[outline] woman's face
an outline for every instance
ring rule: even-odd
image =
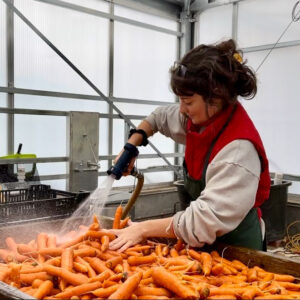
[[[213,105],[206,103],[201,95],[195,93],[191,96],[181,96],[180,99],[180,112],[183,114],[188,116],[191,120],[193,124],[199,125],[205,122],[222,109],[221,105],[221,101],[216,100],[214,104]]]

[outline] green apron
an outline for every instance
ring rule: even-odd
[[[257,250],[263,250],[264,248],[262,237],[260,222],[258,216],[256,208],[252,208],[237,228],[230,232],[224,235],[217,238],[217,241],[231,245],[241,246]],[[189,176],[187,170],[185,162],[183,166],[184,174],[184,186],[188,196],[184,201],[186,203],[182,203],[183,208],[189,206],[190,201],[196,200],[204,189],[206,185],[205,178],[211,152],[218,138],[224,130],[231,118],[233,116],[231,115],[222,129],[213,141],[206,156],[203,169],[202,176],[200,180],[196,180]]]

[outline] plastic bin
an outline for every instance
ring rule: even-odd
[[[267,243],[283,239],[286,233],[287,217],[287,206],[288,192],[288,188],[292,183],[289,181],[284,181],[280,184],[274,184],[272,180],[269,199],[263,203],[261,207],[262,213],[262,217],[265,223],[266,229],[266,237]]]
[[[90,194],[88,192],[74,193],[51,189],[49,185],[41,185],[31,185],[27,188],[21,188],[17,189],[0,191],[0,226],[15,224],[22,222],[38,220],[52,218],[50,219],[56,218],[67,217],[71,215],[82,201],[84,199]]]

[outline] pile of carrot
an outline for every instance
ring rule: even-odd
[[[230,261],[222,257],[215,251],[208,253],[189,248],[180,240],[172,245],[147,240],[142,244],[138,244],[121,253],[109,250],[109,241],[116,239],[114,235],[102,230],[98,219],[95,215],[91,226],[71,240],[62,243],[58,243],[58,236],[43,233],[39,233],[36,239],[24,244],[16,243],[12,237],[6,238],[7,249],[0,249],[0,280],[37,299],[170,299],[300,299],[300,285],[293,276],[268,272],[258,267],[250,268],[238,260]],[[122,207],[117,207],[113,227],[117,229],[126,226],[128,219],[121,221]]]

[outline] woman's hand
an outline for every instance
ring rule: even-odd
[[[144,234],[143,236],[144,231],[143,228],[142,223],[138,223],[129,221],[129,226],[123,229],[112,229],[107,231],[114,234],[118,237],[110,243],[109,245],[109,249],[114,250],[119,250],[117,251],[122,252],[124,251],[128,248],[140,242],[144,239]]]
[[[123,176],[125,176],[130,175],[132,170],[134,167],[135,162],[137,157],[133,157],[130,161],[128,165],[127,169],[124,173],[123,171]],[[113,162],[115,165],[124,151],[124,149],[123,149],[114,160]]]

